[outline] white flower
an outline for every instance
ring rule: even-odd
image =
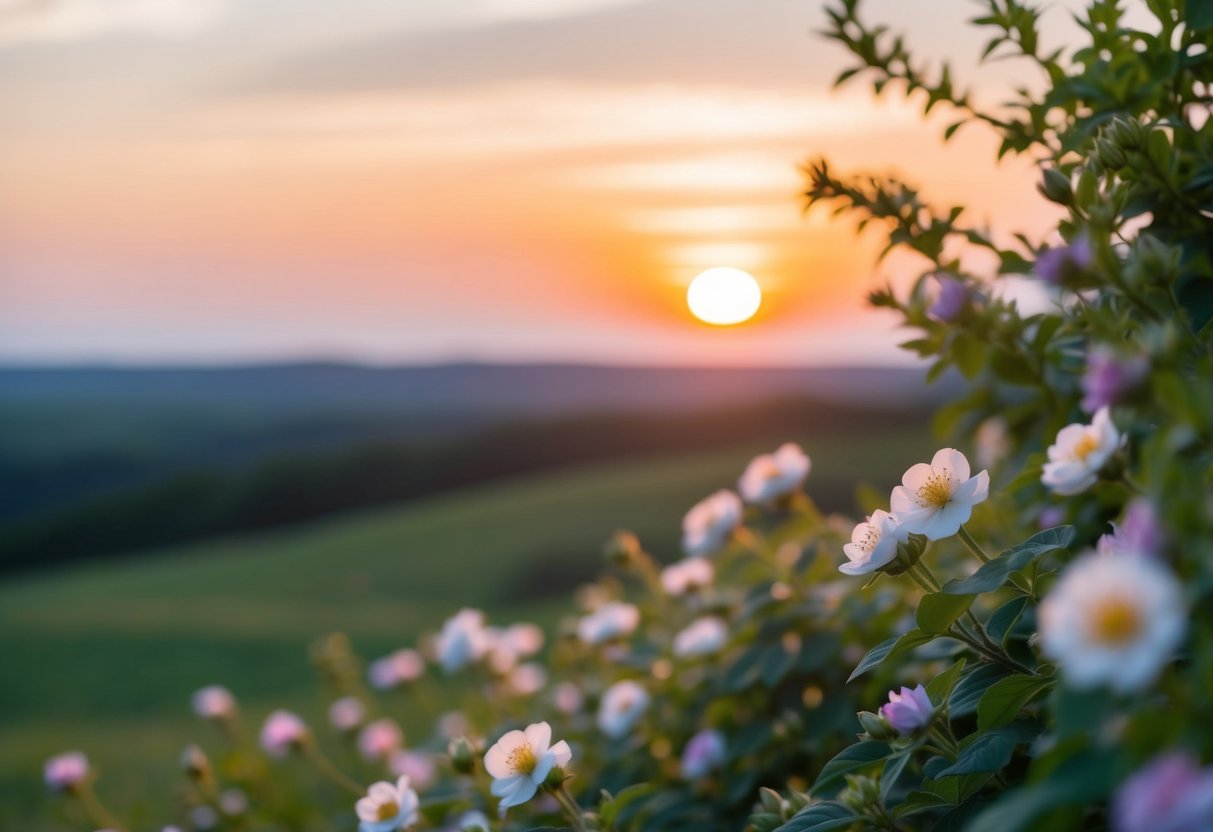
[[[484,625],[484,613],[479,610],[465,608],[446,621],[436,641],[436,650],[439,662],[449,674],[483,658],[490,646],[490,637]]]
[[[1152,681],[1180,643],[1187,625],[1182,587],[1171,571],[1158,560],[1131,556],[1087,554],[1071,563],[1039,608],[1041,646],[1045,654],[1058,662],[1064,676],[1073,687],[1083,689],[1105,684],[1115,690],[1125,692],[1140,689]]]
[[[683,595],[693,589],[698,589],[711,585],[714,579],[714,568],[711,562],[702,557],[692,557],[681,560],[662,569],[660,578],[663,589],[669,595],[675,597]]]
[[[945,448],[935,454],[930,464],[918,463],[907,470],[902,479],[902,485],[893,489],[891,496],[891,511],[906,533],[924,534],[931,541],[955,535],[962,524],[970,518],[973,506],[987,499],[989,488],[989,473],[984,470],[970,478],[970,467],[965,455],[955,449]]]
[[[838,570],[849,575],[856,575],[870,573],[887,565],[896,558],[898,543],[907,541],[909,533],[898,521],[896,517],[882,510],[877,510],[864,522],[857,524],[853,530],[851,543],[844,545],[843,550],[849,562],[841,565]]]
[[[366,725],[359,734],[358,741],[359,750],[365,759],[372,761],[384,761],[394,752],[403,746],[404,738],[403,733],[398,724],[390,718],[381,718]]]
[[[268,716],[263,726],[260,738],[261,746],[272,757],[284,757],[288,752],[299,749],[309,737],[310,733],[305,723],[296,715],[288,711],[279,709]]]
[[[583,617],[577,622],[577,636],[588,645],[596,645],[612,639],[625,637],[631,634],[639,624],[640,616],[638,608],[631,604],[616,601],[606,603],[593,612]]]
[[[744,501],[754,504],[770,504],[799,490],[811,470],[811,461],[799,446],[793,443],[786,443],[771,454],[762,454],[751,460],[738,482],[738,489]]]
[[[204,719],[223,720],[231,718],[236,713],[236,702],[234,696],[224,687],[217,685],[211,685],[198,690],[192,695],[192,707],[196,714]]]
[[[710,555],[723,548],[741,523],[743,508],[740,498],[733,492],[722,489],[705,498],[690,509],[683,519],[682,547],[686,555],[696,557]]]
[[[52,791],[71,791],[84,782],[90,774],[90,768],[86,755],[78,750],[57,755],[47,760],[44,767],[44,778],[47,785]]]
[[[366,718],[366,709],[361,700],[354,696],[346,696],[331,703],[328,713],[330,722],[335,729],[342,732],[351,732],[360,726]]]
[[[1012,440],[1005,421],[999,417],[991,417],[980,423],[975,434],[976,456],[977,463],[984,468],[993,467],[1009,455],[1012,449]]]
[[[1095,484],[1099,472],[1121,445],[1121,436],[1111,420],[1107,406],[1096,411],[1091,425],[1072,424],[1060,429],[1054,444],[1047,449],[1048,461],[1044,466],[1041,478],[1044,485],[1059,495],[1068,496],[1080,493]]]
[[[635,681],[624,680],[614,684],[605,691],[602,697],[597,717],[597,724],[601,731],[609,737],[617,739],[626,735],[647,710],[650,703],[650,694]]]
[[[368,678],[372,687],[378,690],[387,690],[418,679],[425,673],[425,661],[417,650],[405,648],[372,662],[368,669]]]
[[[392,753],[388,763],[389,769],[395,777],[407,776],[415,789],[424,790],[436,780],[438,772],[436,764],[430,755],[423,752],[400,749]]]
[[[501,737],[486,753],[484,761],[486,770],[494,778],[490,792],[501,799],[499,806],[502,810],[525,803],[531,799],[554,767],[567,765],[571,759],[571,750],[564,740],[551,746],[551,727],[546,721],[527,726],[525,731],[513,730]]]
[[[419,800],[407,776],[401,776],[395,785],[385,781],[379,781],[370,786],[367,795],[356,802],[355,811],[360,821],[359,832],[394,832],[414,824],[418,818]]]
[[[715,653],[723,648],[728,638],[728,629],[724,620],[714,616],[706,616],[698,619],[678,633],[674,638],[673,647],[675,655],[681,658],[694,658]]]

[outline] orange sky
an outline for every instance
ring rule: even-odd
[[[1050,216],[1024,163],[993,164],[993,141],[976,129],[944,148],[910,105],[872,100],[860,86],[831,92],[828,81],[846,62],[840,50],[809,33],[823,22],[820,2],[777,0],[470,0],[458,4],[301,0],[65,0],[44,4],[0,2],[0,361],[211,361],[325,357],[409,362],[452,359],[805,364],[896,360],[890,318],[863,309],[863,295],[877,281],[916,269],[911,259],[874,263],[877,238],[854,238],[851,222],[801,212],[799,163],[824,152],[838,169],[898,170],[943,203],[967,202],[978,220],[1039,234]],[[765,303],[754,322],[727,330],[700,325],[685,311],[684,288],[698,271],[718,264],[746,268],[764,285]],[[943,53],[970,67],[978,43],[960,35],[969,0],[921,0],[915,12],[885,0],[870,3],[872,15],[891,19],[927,52]],[[977,77],[993,92],[1003,80],[997,67]]]

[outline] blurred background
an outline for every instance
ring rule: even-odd
[[[931,388],[898,351],[889,320],[863,308],[866,292],[887,282],[903,287],[920,265],[894,256],[877,263],[880,241],[802,205],[803,162],[824,153],[838,169],[900,173],[941,205],[968,204],[972,221],[1035,234],[1050,224],[1026,162],[991,163],[997,147],[976,128],[941,146],[942,115],[923,123],[915,106],[830,84],[845,65],[841,51],[812,34],[824,18],[816,0],[242,0],[0,0],[0,787],[0,827],[26,817],[41,803],[40,760],[64,748],[88,748],[117,804],[177,777],[172,762],[192,732],[189,693],[213,681],[229,685],[254,716],[279,703],[321,714],[306,656],[310,639],[341,629],[370,657],[406,644],[463,605],[485,606],[497,620],[556,620],[574,587],[601,568],[600,545],[616,527],[632,528],[660,559],[677,558],[680,516],[698,497],[733,483],[751,454],[799,440],[815,461],[808,492],[828,511],[851,511],[860,480],[886,490],[909,463],[933,450],[928,411],[954,389],[947,379]],[[919,53],[946,56],[979,96],[998,102],[1014,68],[976,65],[981,46],[960,37],[975,4],[963,0],[871,0],[870,13],[905,31]],[[687,286],[700,271],[721,265],[747,270],[762,289],[762,305],[748,321],[727,328],[702,323],[687,307]],[[1069,23],[1063,6],[1051,16],[1059,38]]]

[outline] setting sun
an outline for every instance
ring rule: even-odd
[[[762,300],[761,289],[754,277],[745,271],[728,267],[717,267],[706,270],[694,278],[687,290],[687,302],[692,313],[703,322],[715,325],[731,325],[741,323],[749,319],[757,312]]]

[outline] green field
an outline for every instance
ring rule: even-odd
[[[211,682],[227,683],[240,698],[251,721],[277,704],[287,704],[319,722],[323,707],[308,666],[306,644],[325,631],[344,630],[364,656],[406,645],[462,605],[482,606],[501,623],[529,616],[549,623],[571,607],[567,590],[600,569],[600,545],[616,527],[630,527],[663,560],[676,556],[680,516],[690,504],[713,489],[732,484],[748,457],[764,448],[743,446],[697,454],[593,467],[470,488],[396,509],[350,514],[282,531],[220,541],[9,582],[0,589],[0,652],[5,673],[0,696],[0,828],[32,830],[68,828],[29,820],[47,804],[40,783],[41,761],[52,752],[82,747],[105,774],[98,788],[118,806],[129,805],[138,793],[150,799],[145,810],[168,806],[177,777],[175,758],[188,739],[214,740],[187,712],[192,690]],[[927,430],[915,426],[877,436],[838,432],[803,439],[815,463],[808,491],[827,508],[847,508],[860,477],[882,488],[892,485],[907,465],[933,450]],[[149,829],[155,815],[143,815]]]

